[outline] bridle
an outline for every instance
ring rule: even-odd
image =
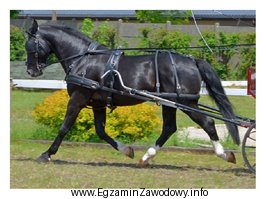
[[[33,34],[28,31],[26,31],[27,34],[33,38],[34,38],[35,49],[32,51],[27,51],[28,54],[34,54],[36,61],[36,66],[38,71],[40,72],[48,66],[47,61],[46,62],[45,64],[40,64],[39,62],[40,58],[39,54],[41,50],[45,53],[44,54],[42,57],[43,57],[47,60],[47,58],[51,53],[51,48],[49,42],[45,40],[38,34]],[[26,62],[26,66],[28,66],[28,59]]]

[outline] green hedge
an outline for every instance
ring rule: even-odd
[[[25,44],[25,38],[22,30],[18,27],[11,25],[10,28],[10,61],[14,61],[18,60],[23,61],[26,59]]]
[[[155,30],[153,29],[148,28],[144,28],[140,30],[141,32],[141,40],[138,46],[138,47],[143,48],[166,48],[179,49],[178,51],[183,54],[189,54],[189,50],[185,48],[191,46],[191,43],[193,38],[191,35],[182,33],[177,31],[168,31],[165,29],[160,28]]]
[[[106,21],[100,24],[96,30],[92,20],[88,18],[87,18],[83,20],[82,26],[80,29],[81,33],[82,32],[94,40],[100,43],[101,44],[108,46],[110,48],[116,48],[118,45],[118,35],[116,29],[111,26],[108,21]],[[121,42],[123,43],[123,47],[127,47],[126,42],[122,41]]]
[[[195,57],[204,59],[211,63],[221,79],[228,80],[226,79],[235,80],[246,79],[246,73],[247,67],[252,66],[256,66],[255,57],[255,47],[236,48],[230,46],[240,44],[247,43],[251,44],[255,43],[255,33],[245,34],[236,33],[214,32],[204,32],[203,36],[209,46],[222,46],[220,47],[212,47],[212,53],[207,47],[196,49],[190,48],[188,47],[195,46],[206,46],[201,37],[197,36],[193,36],[189,34],[181,32],[175,31],[168,31],[162,28],[156,29],[145,28],[141,30],[141,40],[138,47],[145,48],[166,48],[177,49],[177,53],[178,52],[185,55],[191,55]],[[234,68],[230,65],[230,61],[234,55],[239,61],[238,67]],[[230,47],[222,47],[224,46],[228,46]]]

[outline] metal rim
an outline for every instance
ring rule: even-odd
[[[256,130],[256,124],[252,124],[248,129],[245,135],[244,136],[242,144],[242,154],[244,161],[245,165],[248,167],[251,172],[255,173],[256,171],[256,159],[255,157],[255,161],[251,161],[249,157],[253,155],[256,156],[256,145],[250,145],[249,146],[248,141],[250,141],[254,143],[255,144],[256,142],[256,136],[255,138]]]

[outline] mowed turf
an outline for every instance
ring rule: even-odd
[[[154,160],[151,167],[143,169],[137,167],[137,162],[145,152],[145,149],[135,151],[135,159],[130,159],[109,147],[103,147],[87,145],[62,145],[57,154],[51,158],[53,158],[52,162],[45,164],[37,163],[35,160],[42,152],[48,148],[49,143],[45,144],[37,143],[30,141],[13,141],[11,145],[10,188],[100,188],[185,188],[256,188],[256,179],[254,174],[249,173],[243,164],[241,153],[236,154],[238,162],[236,165],[228,163],[218,158],[213,154],[197,154],[188,152],[174,151],[160,151]]]

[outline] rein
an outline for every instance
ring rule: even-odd
[[[87,55],[96,55],[101,54],[110,55],[114,52],[118,50],[123,51],[140,51],[152,53],[159,51],[168,51],[166,52],[172,51],[170,52],[174,51],[173,49],[169,48],[113,48],[113,49],[95,50],[89,50],[89,48],[86,52],[74,55],[73,55],[69,57],[64,58],[52,63],[48,64],[46,64],[43,68],[43,69],[53,64],[62,62],[77,58],[86,56]]]
[[[97,42],[92,42],[89,46],[88,50],[86,52],[78,54],[73,55],[69,57],[68,57],[58,60],[55,62],[47,64],[43,67],[43,69],[53,64],[62,62],[67,61],[78,58],[81,58],[87,55],[91,55],[102,54],[111,55],[113,50],[114,49],[110,50],[109,49],[103,50],[90,50],[90,46],[95,43]],[[73,64],[72,62],[71,66]],[[96,47],[98,47],[97,45]]]

